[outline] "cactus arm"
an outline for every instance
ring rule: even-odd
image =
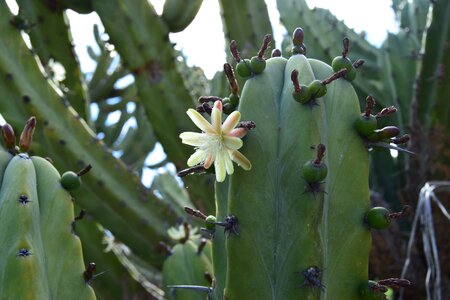
[[[229,45],[231,40],[235,40],[239,46],[242,56],[246,58],[252,55],[256,52],[264,35],[272,32],[268,11],[264,0],[219,0],[221,11],[222,19],[226,40],[226,45]],[[228,48],[226,53],[229,53]]]
[[[134,74],[139,96],[145,109],[147,117],[150,121],[156,137],[163,147],[169,159],[179,169],[184,169],[186,160],[192,153],[188,146],[180,145],[178,135],[183,131],[195,131],[194,125],[186,118],[180,118],[172,119],[167,116],[175,115],[182,116],[192,106],[193,101],[176,67],[173,49],[168,40],[168,32],[165,25],[156,14],[148,1],[137,1],[131,5],[122,0],[112,1],[95,1],[94,5],[112,41],[115,45],[125,64]],[[195,185],[197,189],[191,189],[190,193],[197,206],[212,210],[213,208],[212,182],[206,178],[200,178],[196,176],[189,176],[184,178],[187,186]],[[130,30],[126,33],[122,32],[125,28]]]
[[[93,289],[86,284],[82,275],[85,269],[81,245],[79,238],[71,232],[74,219],[74,212],[72,200],[69,194],[60,184],[60,176],[57,170],[46,160],[40,157],[31,157],[35,169],[36,175],[39,180],[37,187],[37,194],[39,199],[40,217],[41,222],[40,226],[44,245],[46,260],[46,267],[47,273],[60,280],[49,281],[50,289],[52,293],[51,299],[95,299]],[[71,256],[71,260],[66,258]]]
[[[193,21],[197,14],[202,4],[203,0],[191,0],[187,1],[181,0],[168,0],[164,2],[163,12],[161,16],[171,32],[178,32],[182,31]]]
[[[369,188],[368,184],[369,168],[368,153],[355,131],[351,130],[355,118],[359,115],[360,111],[358,98],[348,82],[342,80],[338,80],[329,86],[328,91],[323,100],[326,118],[327,142],[327,153],[326,157],[329,170],[329,175],[326,180],[325,196],[322,231],[322,235],[324,242],[324,267],[323,282],[326,287],[321,299],[359,299],[358,290],[358,285],[366,281],[368,276],[368,263],[371,240],[370,232],[363,223],[364,216],[369,207]],[[325,78],[332,74],[332,69],[319,61],[309,60],[316,78]],[[347,171],[358,176],[347,176]],[[340,132],[346,132],[344,138]],[[340,280],[335,280],[336,276]]]
[[[90,122],[89,105],[89,96],[73,45],[67,18],[62,10],[52,9],[48,7],[41,1],[19,0],[18,3],[20,8],[19,15],[23,17],[33,24],[29,34],[33,49],[40,59],[44,67],[49,67],[49,61],[52,59],[62,64],[65,70],[65,80],[61,83],[68,89],[67,98],[76,111],[86,120]]]
[[[49,287],[46,280],[45,260],[44,256],[45,252],[42,243],[39,228],[39,205],[36,188],[36,177],[33,164],[26,154],[12,158],[5,171],[0,194],[0,216],[2,223],[0,229],[2,250],[1,248],[0,263],[1,268],[0,277],[0,292],[3,298],[8,299],[18,298],[29,299],[47,299],[49,295]],[[18,200],[21,195],[26,195],[31,201],[24,206]],[[19,256],[20,249],[25,249],[30,255]],[[41,278],[41,280],[32,280],[32,278]]]
[[[214,292],[215,299],[224,299],[224,291],[226,279],[227,269],[226,237],[224,231],[217,227],[216,229],[212,243],[212,260],[216,285]],[[228,207],[229,178],[226,178],[224,182],[220,183],[216,182],[215,185],[216,213],[215,215],[218,221],[225,220],[227,215]]]
[[[443,99],[439,101],[437,96],[437,92],[439,88],[447,89],[445,84],[442,84],[445,80],[442,73],[447,69],[443,62],[443,58],[447,56],[448,37],[450,30],[450,3],[447,1],[438,1],[430,7],[428,18],[428,29],[424,35],[421,53],[425,53],[422,59],[416,83],[414,99],[413,104],[417,103],[417,107],[415,113],[424,128],[429,128],[433,124],[434,110],[436,105],[439,103],[439,109],[436,111],[448,111],[448,102]]]

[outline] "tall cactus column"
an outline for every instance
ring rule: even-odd
[[[394,138],[400,131],[392,125],[378,130],[376,119],[396,112],[394,107],[384,109],[374,117],[366,107],[366,113],[361,114],[358,98],[351,83],[363,61],[359,60],[353,63],[346,57],[349,41],[344,39],[342,56],[336,58],[330,66],[323,62],[305,57],[306,48],[303,42],[303,29],[294,30],[292,56],[288,59],[281,57],[278,51],[274,51],[276,57],[265,60],[264,53],[270,41],[270,36],[266,36],[258,55],[250,59],[241,59],[235,42],[231,42],[231,50],[238,63],[236,70],[240,76],[248,78],[239,97],[233,83],[233,72],[225,68],[235,102],[239,104],[230,108],[226,98],[202,97],[201,111],[211,114],[211,125],[193,109],[187,113],[204,133],[184,133],[180,135],[184,143],[196,146],[197,150],[188,161],[189,167],[207,170],[214,164],[216,177],[216,222],[212,216],[205,219],[207,229],[213,224],[226,227],[224,233],[213,229],[213,262],[216,279],[214,293],[215,299],[338,299],[385,299],[384,293],[389,285],[408,285],[409,281],[387,280],[382,283],[368,282],[368,264],[371,241],[370,228],[374,228],[373,212],[369,214],[369,148],[382,147],[406,150],[390,145],[406,142],[406,138]],[[248,135],[243,121],[239,123],[240,116],[255,123],[257,127]],[[222,125],[220,117],[222,110],[229,115]],[[214,105],[211,109],[204,101],[213,101]],[[232,160],[242,167],[233,169]],[[388,221],[392,216],[380,216]],[[232,175],[225,181],[225,174]]]

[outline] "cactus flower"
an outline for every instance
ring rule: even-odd
[[[195,109],[190,109],[186,112],[198,128],[199,127],[203,132],[202,133],[190,132],[185,132],[180,134],[183,143],[189,145],[196,147],[196,151],[190,156],[187,163],[189,167],[202,164],[206,170],[214,163],[216,178],[217,182],[224,182],[226,174],[233,175],[234,169],[232,161],[235,162],[245,170],[251,170],[251,163],[243,154],[238,151],[243,145],[241,138],[245,136],[248,130],[245,128],[235,128],[241,117],[240,112],[235,111],[230,114],[222,125],[222,101],[216,101],[212,110],[210,123],[199,113]]]

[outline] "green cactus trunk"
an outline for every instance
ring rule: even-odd
[[[368,281],[368,262],[370,246],[370,232],[364,224],[364,216],[369,208],[368,164],[368,152],[352,125],[360,114],[359,101],[350,83],[342,79],[329,84],[326,96],[317,99],[317,105],[300,104],[293,99],[294,88],[289,76],[294,69],[299,71],[300,84],[308,84],[315,79],[325,79],[334,73],[331,67],[317,60],[309,59],[298,53],[287,60],[283,58],[268,59],[265,72],[248,80],[243,90],[239,110],[245,120],[254,120],[258,127],[246,138],[242,153],[251,159],[253,167],[251,173],[238,169],[231,177],[227,193],[216,193],[219,210],[222,202],[228,202],[228,213],[238,217],[239,235],[230,233],[226,239],[227,265],[225,287],[219,280],[217,289],[225,290],[225,299],[360,299],[359,287]],[[318,143],[326,145],[325,163],[328,167],[328,174],[317,193],[308,191],[308,184],[302,176],[302,166],[308,161],[315,158]],[[308,282],[308,269],[321,273],[315,285]],[[213,242],[213,247],[221,247],[220,243]],[[223,273],[223,269],[216,269],[215,273]]]
[[[2,299],[95,299],[95,295],[91,287],[87,284],[83,275],[85,270],[82,253],[80,240],[72,231],[72,224],[74,220],[73,205],[71,195],[60,185],[60,176],[57,170],[45,159],[38,157],[30,157],[24,153],[13,156],[1,150],[0,155],[0,246],[0,293]]]

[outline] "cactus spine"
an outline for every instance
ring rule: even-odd
[[[1,243],[0,252],[0,293],[3,299],[95,299],[95,295],[92,289],[82,277],[85,271],[80,240],[72,231],[72,224],[74,220],[73,205],[71,196],[62,186],[60,182],[61,178],[58,172],[49,161],[40,157],[29,157],[27,153],[21,153],[14,155],[8,152],[0,151],[0,239]],[[33,129],[29,130],[29,125],[36,122],[27,122],[27,126],[21,137],[21,144],[26,151],[29,146]]]

